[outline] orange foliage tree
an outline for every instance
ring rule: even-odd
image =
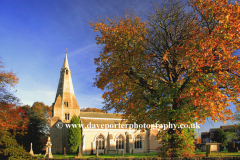
[[[101,109],[88,107],[86,108],[81,108],[80,111],[83,112],[101,112],[105,113],[105,111]]]
[[[94,59],[97,66],[97,75],[95,81],[95,85],[105,91],[103,95],[105,105],[104,110],[115,109],[115,112],[124,112],[124,118],[128,118],[129,122],[146,123],[164,123],[187,124],[195,122],[204,123],[206,118],[209,117],[215,121],[219,120],[224,121],[232,119],[232,111],[228,109],[230,101],[239,109],[240,77],[240,69],[239,56],[235,55],[235,51],[239,49],[240,43],[240,7],[237,2],[231,3],[226,0],[189,0],[187,6],[178,1],[172,1],[164,3],[162,7],[156,4],[154,5],[155,13],[148,14],[148,21],[144,22],[141,18],[132,14],[127,14],[123,17],[104,20],[100,20],[89,24],[96,31],[100,31],[101,35],[96,37],[97,44],[104,45],[99,57]],[[164,151],[161,156],[189,156],[193,155],[194,146],[188,142],[188,137],[192,137],[193,133],[186,136],[187,132],[181,128],[175,129],[169,128],[168,130],[162,131],[159,135],[162,140],[161,150]]]
[[[19,144],[23,146],[27,151],[30,150],[30,145],[32,142],[33,147],[33,150],[37,153],[41,152],[45,145],[46,145],[47,139],[47,135],[50,134],[50,119],[52,115],[52,107],[50,107],[46,105],[42,102],[34,102],[34,103],[31,108],[29,105],[22,106],[21,109],[25,111],[26,114],[29,119],[27,126],[26,134],[24,135],[20,135],[16,136],[16,138]]]
[[[10,88],[16,85],[18,81],[18,79],[16,76],[13,72],[8,72],[3,70],[4,67],[0,61],[0,117],[0,158],[7,159],[36,159],[33,157],[20,146],[17,142],[14,135],[10,134],[13,133],[16,135],[21,135],[15,133],[22,133],[26,130],[29,120],[26,114],[26,112],[19,107],[19,100],[14,96],[12,90],[11,92]]]
[[[13,94],[10,90],[10,88],[16,85],[18,81],[17,75],[12,72],[3,71],[4,67],[0,61],[0,69],[1,67],[0,74],[0,122],[0,126],[1,130],[12,130],[14,131],[19,130],[23,131],[26,128],[28,120],[27,116],[25,114],[24,110],[20,109],[19,107],[18,100]]]

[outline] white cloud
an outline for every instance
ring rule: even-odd
[[[89,45],[85,47],[84,47],[72,52],[69,56],[73,56],[79,54],[84,55],[82,56],[86,55],[85,56],[89,55],[89,54],[90,53],[98,48],[96,44],[97,43],[94,43]],[[86,53],[87,51],[88,54],[82,54],[85,53]]]

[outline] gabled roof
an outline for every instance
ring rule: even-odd
[[[105,118],[120,119],[121,121],[122,117],[122,114],[107,113],[97,112],[80,112],[80,118],[86,118],[84,117],[91,118],[89,117],[96,118]]]
[[[224,130],[229,130],[233,129],[233,130],[238,128],[238,126],[236,125],[224,125],[219,127]]]
[[[105,113],[99,112],[80,112],[80,115],[81,123],[85,129],[106,129],[104,128],[113,129],[125,129],[126,126],[122,125],[125,124],[127,124],[127,120],[122,119],[122,114]],[[120,123],[122,126],[119,126]]]

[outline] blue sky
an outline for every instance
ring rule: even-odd
[[[132,10],[136,13],[151,11],[153,9],[152,0],[86,0],[24,0],[13,0],[9,1],[5,0],[0,0],[0,47],[0,60],[4,63],[7,70],[15,72],[19,78],[19,84],[13,89],[17,90],[16,96],[19,97],[22,103],[31,105],[37,101],[43,102],[50,106],[54,101],[56,94],[58,82],[65,55],[65,48],[68,48],[68,57],[74,88],[76,98],[81,108],[92,107],[99,108],[103,107],[102,91],[96,87],[92,87],[94,81],[93,79],[96,75],[94,62],[94,58],[99,56],[101,46],[96,45],[95,38],[97,34],[89,26],[88,20],[97,19],[97,15],[104,17],[108,15],[112,16],[117,15],[123,15],[124,8]],[[219,127],[222,123],[215,123],[211,121],[214,125],[214,127],[208,122],[202,126],[198,132],[207,131],[211,128]],[[233,105],[230,109],[234,109]]]

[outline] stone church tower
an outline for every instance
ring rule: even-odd
[[[70,150],[67,144],[67,135],[68,131],[64,126],[65,123],[70,123],[71,118],[75,115],[79,117],[80,117],[80,109],[75,97],[72,81],[71,74],[71,72],[69,68],[67,56],[67,51],[66,54],[64,62],[60,72],[60,77],[57,90],[55,101],[52,106],[52,116],[50,126],[50,133],[51,141],[53,145],[52,148],[52,152],[55,153],[62,153],[65,146],[66,150]],[[60,129],[59,127],[64,127]]]

